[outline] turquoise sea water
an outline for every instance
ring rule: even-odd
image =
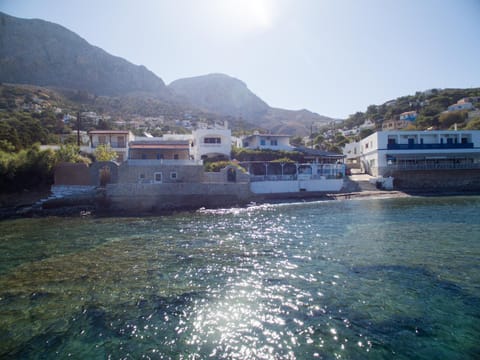
[[[480,197],[445,197],[359,200],[266,205],[240,209],[215,210],[145,218],[48,218],[0,221],[0,359],[48,359],[52,358],[101,359],[475,359],[480,357]]]

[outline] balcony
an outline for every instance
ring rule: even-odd
[[[425,150],[436,149],[434,150],[443,149],[469,149],[474,148],[474,143],[436,143],[434,144],[388,144],[387,147],[388,150]]]
[[[402,164],[394,164],[383,167],[383,171],[404,171],[427,170],[456,170],[463,169],[467,170],[476,169],[480,169],[480,163],[456,163],[450,162],[452,163],[426,163],[410,164],[406,163]]]
[[[93,148],[95,148],[101,145],[109,145],[111,148],[116,149],[126,149],[127,147],[127,145],[125,141],[121,142],[116,141],[112,141],[110,142],[103,143],[97,142],[93,142],[92,147]]]

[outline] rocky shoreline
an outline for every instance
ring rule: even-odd
[[[107,216],[128,215],[126,214],[113,213],[98,206],[104,200],[102,191],[96,190],[93,194],[77,195],[59,198],[41,199],[34,203],[28,205],[24,204],[17,206],[0,208],[0,220],[17,218],[40,217],[56,216],[57,217],[81,217],[94,215]],[[381,199],[394,198],[403,198],[415,196],[420,196],[424,197],[433,196],[451,196],[480,195],[478,192],[426,192],[422,191],[418,192],[407,192],[395,190],[390,191],[382,190],[376,191],[368,191],[346,192],[291,198],[260,199],[254,203],[259,204],[273,202],[286,202],[294,200],[303,200],[307,201],[324,200],[328,201],[338,200],[343,201],[347,200],[381,198]],[[134,214],[140,216],[144,215],[163,214],[167,214],[175,212],[167,209],[164,211],[146,214]],[[186,211],[196,210],[194,209],[182,209]],[[178,209],[174,211],[182,211]]]

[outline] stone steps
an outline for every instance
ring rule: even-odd
[[[357,183],[360,189],[360,191],[378,191],[376,184],[369,181],[357,181]]]
[[[49,197],[41,199],[31,206],[32,209],[41,209],[44,203],[52,200],[73,197],[77,196],[86,195],[95,191],[96,186],[89,186],[69,185],[71,186],[63,185],[53,185],[51,188],[51,194]]]

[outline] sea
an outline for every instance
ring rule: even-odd
[[[185,212],[153,217],[51,217],[5,220],[0,222],[0,359],[427,359],[480,359],[480,196],[463,197],[421,197],[302,202],[254,205],[246,207]]]

